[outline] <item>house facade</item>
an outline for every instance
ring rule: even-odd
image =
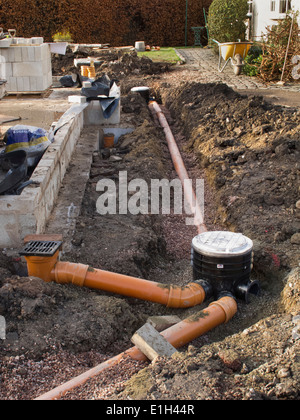
[[[300,0],[252,0],[248,1],[249,5],[249,31],[248,35],[250,39],[256,40],[260,40],[266,32],[266,28],[269,26],[273,26],[277,21],[279,19],[284,19],[287,13],[291,10],[298,11],[300,12]],[[298,19],[300,26],[300,15]]]

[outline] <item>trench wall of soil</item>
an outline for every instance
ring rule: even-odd
[[[196,155],[199,167],[204,168],[207,178],[207,189],[213,188],[217,210],[215,224],[221,224],[225,229],[241,232],[252,239],[255,243],[254,258],[254,273],[264,281],[276,278],[280,278],[287,272],[297,267],[299,262],[300,226],[299,194],[300,116],[299,109],[270,105],[258,96],[249,97],[241,95],[224,84],[210,84],[188,83],[165,95],[165,100],[174,119],[180,122],[185,138],[181,143],[182,149]]]

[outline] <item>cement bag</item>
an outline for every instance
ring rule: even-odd
[[[41,128],[29,126],[21,125],[17,125],[7,130],[4,138],[6,145],[5,149],[5,153],[8,153],[19,150],[24,150],[27,154],[27,163],[29,167],[33,167],[37,165],[46,150],[51,143],[51,141],[49,140],[47,131]]]

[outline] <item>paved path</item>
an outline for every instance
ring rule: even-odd
[[[218,70],[219,57],[214,53],[212,49],[202,48],[190,48],[188,49],[177,49],[177,51],[181,57],[185,60],[187,65],[190,65],[199,69],[199,71],[208,82],[222,82],[236,90],[277,89],[282,89],[300,93],[300,83],[290,84],[286,86],[279,86],[275,84],[267,84],[260,80],[254,77],[249,77],[245,75],[235,76],[231,64],[229,64],[221,74]]]

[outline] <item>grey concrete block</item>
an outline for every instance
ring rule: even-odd
[[[77,103],[81,104],[82,103],[86,103],[86,99],[87,99],[85,96],[73,95],[69,96],[68,97],[68,102],[71,103]]]
[[[20,46],[16,47],[12,47],[9,49],[13,50],[14,59],[9,61],[15,62],[22,63],[22,47]]]
[[[15,77],[10,77],[6,80],[8,81],[7,86],[7,91],[16,92],[17,90],[17,78]]]
[[[35,51],[33,47],[31,46],[27,48],[29,49],[27,51],[28,57],[28,61],[30,62],[35,61]]]
[[[43,44],[44,40],[44,38],[42,37],[32,37],[31,40],[32,44]]]
[[[150,317],[147,319],[147,323],[151,324],[156,330],[160,332],[180,322],[181,322],[181,320],[178,316],[174,315],[168,315],[166,316],[154,316]]]
[[[132,337],[131,340],[136,346],[149,360],[154,361],[158,356],[170,358],[177,351],[151,324],[147,323],[136,332]]]
[[[43,75],[43,64],[40,60],[40,62],[24,62],[18,63],[20,62],[15,62],[12,64],[13,72],[13,76],[15,77],[34,76],[38,77]]]

